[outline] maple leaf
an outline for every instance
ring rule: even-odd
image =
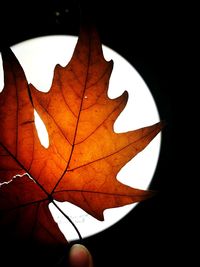
[[[43,93],[27,83],[23,70],[13,53],[9,51],[2,53],[4,72],[4,88],[0,96],[0,189],[0,220],[1,232],[5,233],[6,238],[24,240],[30,240],[35,243],[46,244],[66,244],[66,239],[60,231],[49,210],[48,206],[51,202],[56,205],[54,201],[68,201],[80,207],[99,220],[103,220],[103,210],[110,208],[117,207],[144,200],[152,196],[152,191],[135,189],[121,183],[116,178],[117,174],[124,165],[138,153],[143,150],[160,131],[162,127],[162,122],[126,133],[114,133],[113,126],[115,121],[126,105],[128,98],[127,91],[115,99],[111,99],[107,96],[109,80],[113,65],[112,61],[108,62],[104,59],[101,45],[97,32],[92,28],[82,28],[74,53],[68,65],[64,67],[56,65],[52,85],[48,93]],[[36,129],[34,115],[34,108],[38,112],[45,124],[49,137],[49,147],[45,148],[41,145]]]

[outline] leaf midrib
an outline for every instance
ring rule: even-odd
[[[79,112],[77,117],[76,128],[75,126],[74,136],[72,144],[71,150],[67,164],[65,169],[63,173],[59,179],[58,180],[50,194],[52,196],[57,187],[63,178],[65,174],[68,170],[72,157],[75,146],[76,139],[79,125],[80,117],[82,109],[84,98],[85,93],[87,86],[89,71],[91,59],[91,34],[89,37],[88,60],[88,62],[86,72],[85,81],[82,95],[80,105]]]

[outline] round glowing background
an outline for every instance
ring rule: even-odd
[[[122,94],[126,90],[129,94],[129,99],[127,105],[116,121],[114,126],[115,132],[123,132],[154,124],[160,120],[156,105],[152,96],[147,86],[142,78],[136,70],[121,56],[114,51],[107,47],[103,46],[104,55],[106,60],[114,60],[114,68],[110,80],[108,94],[110,98],[114,98]],[[50,89],[55,65],[59,63],[64,66],[68,63],[71,57],[77,41],[77,37],[69,36],[48,36],[31,39],[18,44],[11,48],[20,62],[25,72],[28,82],[33,84],[39,90],[47,92]],[[147,189],[153,177],[157,163],[160,149],[161,135],[159,134],[154,139],[146,148],[123,167],[117,175],[117,179],[123,183],[135,188],[143,189]],[[83,238],[97,233],[111,226],[122,218],[135,207],[135,203],[118,208],[108,209],[104,211],[104,216],[105,220],[101,222],[84,212],[82,209],[67,202],[62,203],[56,202],[59,206],[71,219],[75,223]],[[72,226],[54,206],[50,203],[49,207],[55,220],[58,224],[61,230],[68,240],[76,240],[78,237],[76,232]],[[40,139],[44,146],[48,146],[48,135],[43,124],[35,111],[36,122],[39,133]],[[0,88],[3,89],[3,70],[1,63],[0,76]]]

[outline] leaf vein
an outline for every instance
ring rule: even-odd
[[[98,129],[106,122],[109,118],[120,106],[123,102],[123,100],[108,114],[107,116],[93,131],[84,139],[74,145],[78,145],[82,143],[92,136],[97,130]]]
[[[42,106],[41,102],[40,104],[43,108],[45,111],[53,121],[54,122],[56,126],[59,130],[63,136],[69,144],[70,145],[72,146],[71,142],[69,140],[65,134],[62,129],[59,125],[60,124],[56,122],[56,121],[46,108],[43,106]]]
[[[71,169],[68,169],[68,172],[72,171],[76,171],[74,170],[87,166],[102,160],[106,160],[105,159],[110,157],[114,155],[119,153],[121,151],[125,149],[130,146],[131,146],[135,143],[136,143],[142,139],[149,135],[149,133],[145,134],[147,135],[142,136],[142,138],[140,138],[119,149],[110,154],[106,155],[102,157],[92,161],[79,166]],[[136,146],[135,148],[136,152],[139,151],[140,151],[140,148],[139,150]],[[153,129],[152,132],[154,131]]]

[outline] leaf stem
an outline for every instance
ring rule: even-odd
[[[52,202],[54,205],[61,213],[72,225],[76,231],[81,242],[82,238],[82,237],[78,229],[74,223],[70,218],[70,217],[63,212],[61,208],[60,210],[60,207],[56,204],[54,200],[52,200]]]

